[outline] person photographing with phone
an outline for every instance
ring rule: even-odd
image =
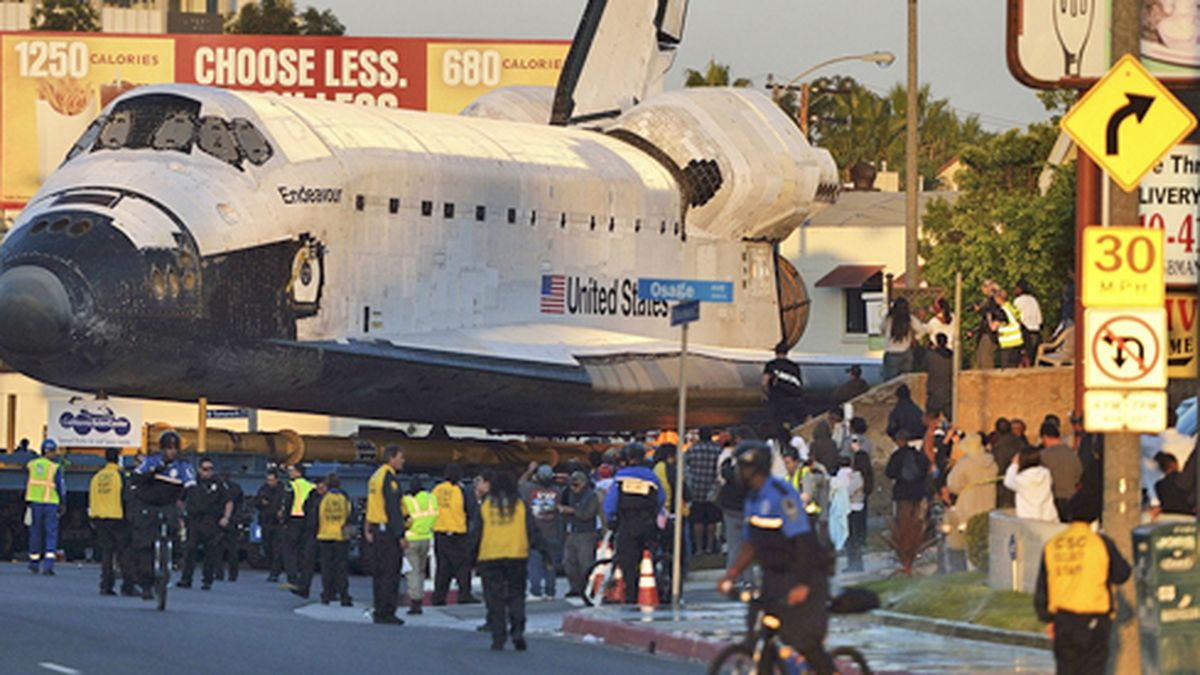
[[[716,587],[720,593],[729,595],[736,579],[756,560],[763,570],[762,598],[776,613],[782,624],[777,635],[781,640],[801,653],[809,666],[821,675],[833,672],[833,664],[824,646],[828,620],[828,554],[818,539],[795,489],[784,480],[770,475],[771,457],[769,449],[760,442],[748,442],[739,446],[737,454],[738,476],[747,489],[744,508],[745,518],[743,542],[735,560]]]

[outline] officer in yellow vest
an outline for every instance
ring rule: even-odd
[[[41,445],[41,455],[27,463],[28,478],[25,497],[30,513],[29,548],[29,570],[35,574],[41,571],[48,576],[53,576],[58,539],[59,517],[65,509],[66,488],[61,468],[53,459],[57,452],[57,443],[47,438]]]
[[[1005,318],[1004,324],[996,324],[995,328],[997,332],[1001,355],[1000,363],[1002,368],[1013,368],[1019,366],[1023,352],[1024,339],[1021,331],[1020,314],[1019,310],[1009,301],[1007,292],[1002,289],[997,289],[994,296]]]
[[[322,578],[321,603],[328,604],[337,596],[344,607],[354,606],[348,591],[348,564],[349,536],[353,528],[349,524],[352,513],[351,502],[340,488],[340,479],[336,473],[330,473],[324,480],[326,492],[317,506],[318,518],[317,544],[319,549]]]
[[[306,561],[313,557],[311,540],[307,535],[307,525],[305,508],[309,495],[315,488],[314,484],[306,479],[303,468],[298,465],[288,466],[289,482],[287,486],[284,501],[283,557],[288,584],[296,591],[308,588],[310,580],[305,578],[304,572]]]
[[[492,636],[491,649],[502,650],[509,637],[517,651],[528,649],[524,634],[526,619],[525,608],[529,553],[531,549],[539,551],[542,560],[548,564],[551,559],[545,543],[518,492],[516,479],[510,473],[503,471],[489,477],[490,489],[480,508],[481,533],[477,561],[487,608],[487,627]]]
[[[1115,613],[1114,586],[1125,582],[1131,574],[1130,566],[1109,538],[1092,530],[1089,523],[1100,516],[1100,505],[1095,495],[1081,491],[1072,498],[1070,505],[1071,525],[1048,541],[1043,552],[1034,600],[1036,612],[1041,620],[1050,624],[1047,631],[1053,641],[1057,673],[1101,673],[1105,671],[1108,657],[1111,620]]]
[[[433,537],[432,529],[438,516],[438,504],[431,492],[424,490],[422,483],[415,478],[410,485],[408,494],[403,499],[403,508],[407,518],[408,527],[405,535],[409,546],[404,554],[410,566],[407,579],[410,601],[410,607],[407,613],[411,615],[421,614],[424,594],[425,572]]]
[[[466,604],[479,602],[472,596],[471,579],[472,544],[468,526],[472,520],[476,506],[472,491],[468,492],[461,484],[463,474],[461,466],[452,463],[445,468],[445,480],[436,486],[432,493],[437,502],[438,514],[433,527],[436,564],[435,584],[431,600],[434,606],[445,605],[451,579],[455,579],[458,587],[458,604]]]
[[[100,594],[112,596],[116,594],[114,588],[115,582],[114,561],[120,559],[123,579],[122,594],[132,595],[132,568],[128,561],[129,530],[124,513],[123,494],[124,480],[118,463],[120,452],[118,448],[107,448],[105,452],[106,466],[92,477],[89,487],[88,516],[95,531],[97,545],[101,553],[101,573]]]
[[[405,517],[401,498],[402,494],[397,474],[404,466],[405,460],[402,449],[396,445],[390,445],[384,448],[383,458],[385,463],[369,478],[365,537],[371,551],[373,583],[374,622],[378,624],[403,625],[404,621],[396,616],[399,590],[399,577],[401,570],[401,552],[407,547]]]

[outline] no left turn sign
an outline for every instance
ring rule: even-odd
[[[1165,388],[1167,381],[1167,330],[1165,309],[1088,309],[1085,313],[1085,329],[1088,348],[1085,373],[1085,386],[1089,388],[1149,389]]]

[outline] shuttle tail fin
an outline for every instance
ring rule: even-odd
[[[617,117],[620,113],[661,90],[663,75],[670,66],[674,51],[682,39],[688,0],[589,0],[558,83],[551,118],[551,124],[563,126],[600,122]]]

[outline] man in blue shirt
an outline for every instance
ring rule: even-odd
[[[196,474],[189,462],[179,459],[180,437],[175,431],[166,431],[159,439],[160,453],[149,456],[135,469],[132,479],[133,508],[132,519],[132,544],[135,575],[142,590],[142,599],[153,600],[154,560],[154,543],[158,536],[160,516],[165,517],[172,537],[178,534],[183,493],[186,488],[196,485]]]
[[[641,444],[633,443],[626,446],[623,452],[623,466],[614,477],[614,485],[607,493],[604,504],[604,511],[607,521],[616,534],[616,559],[624,580],[626,604],[637,604],[639,565],[645,550],[654,546],[657,540],[658,516],[664,507],[665,495],[661,483],[653,471],[642,464],[646,450]]]
[[[771,457],[769,448],[760,442],[747,442],[739,446],[737,456],[739,478],[748,489],[744,507],[745,521],[742,545],[733,564],[718,585],[718,591],[728,595],[735,581],[753,562],[758,561],[763,571],[762,597],[770,611],[781,620],[778,638],[804,655],[806,662],[819,674],[832,673],[832,662],[823,645],[827,627],[828,581],[829,556],[817,538],[796,490],[784,480],[770,475]]]

